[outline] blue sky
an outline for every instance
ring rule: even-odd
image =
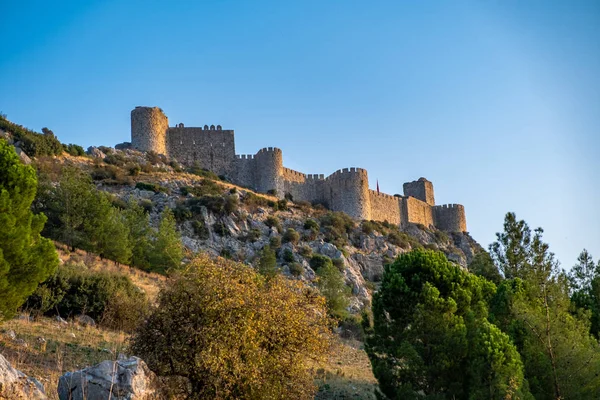
[[[237,153],[253,153],[265,145],[283,148],[285,165],[304,172],[328,174],[339,168],[355,166],[367,168],[373,189],[377,178],[384,193],[402,193],[402,183],[424,176],[434,183],[437,204],[458,203],[466,205],[468,230],[484,247],[494,240],[506,212],[514,211],[532,227],[543,226],[546,239],[566,269],[572,265],[583,247],[600,258],[600,74],[600,1],[297,1],[13,1],[0,2],[3,55],[0,59],[0,110],[12,120],[34,129],[51,128],[63,142],[90,145],[112,145],[130,139],[129,111],[137,105],[161,106],[172,124],[183,122],[188,126],[219,125],[236,131]]]

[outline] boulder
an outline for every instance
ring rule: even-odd
[[[13,368],[9,362],[0,354],[0,399],[23,400],[38,400],[47,399],[45,394],[43,385],[35,379],[27,376],[21,372]]]
[[[155,387],[156,377],[149,369],[143,360],[137,357],[123,358],[113,361],[107,360],[93,366],[74,372],[69,372],[59,378],[58,387],[58,396],[60,400],[104,400],[108,399],[117,400],[149,400],[159,399],[159,394]]]
[[[96,147],[92,146],[89,146],[87,150],[87,154],[95,158],[99,158],[104,159],[106,156],[106,154]]]
[[[85,315],[81,314],[83,315],[79,315],[76,317],[76,321],[80,324],[84,326],[95,326],[96,324],[95,320],[92,318],[86,315]]]
[[[23,163],[27,165],[31,163],[31,160],[29,156],[19,147],[15,147],[15,150],[17,154]]]

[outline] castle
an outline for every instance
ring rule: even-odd
[[[305,201],[322,203],[332,210],[345,212],[352,217],[361,220],[387,221],[402,226],[412,223],[435,227],[441,230],[452,232],[466,232],[465,208],[459,204],[435,205],[433,184],[424,178],[403,185],[404,196],[383,194],[369,189],[367,170],[359,168],[344,168],[326,177],[322,174],[306,174],[284,167],[281,149],[270,147],[261,149],[255,155],[237,155],[235,151],[234,130],[223,130],[221,126],[185,127],[182,123],[170,128],[167,117],[159,107],[136,107],[131,113],[131,146],[141,151],[152,151],[174,158],[183,164],[190,165],[197,163],[201,167],[227,177],[234,183],[264,193],[274,191],[280,198],[290,194],[295,201]]]

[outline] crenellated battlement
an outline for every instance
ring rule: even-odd
[[[366,170],[361,168],[352,167],[350,168],[344,168],[336,171],[327,177],[326,180],[339,179],[353,179],[362,176],[366,177],[368,174]]]
[[[236,159],[246,160],[246,159],[250,160],[254,159],[255,155],[249,154],[243,154],[241,155],[235,155]]]
[[[134,148],[143,151],[152,151],[169,156],[186,165],[196,165],[227,177],[234,183],[265,193],[274,193],[281,198],[288,195],[296,201],[316,202],[327,205],[331,210],[345,212],[355,219],[385,221],[402,226],[408,224],[421,224],[449,231],[466,231],[466,222],[464,206],[457,204],[435,205],[433,184],[425,178],[403,184],[404,195],[392,195],[369,189],[368,170],[356,167],[339,169],[327,176],[323,174],[307,174],[283,166],[283,154],[281,149],[276,147],[265,147],[252,154],[235,154],[234,130],[223,130],[221,125],[205,125],[201,127],[187,127],[182,123],[169,127],[167,118],[162,109],[155,107],[138,107],[131,111],[131,141]]]

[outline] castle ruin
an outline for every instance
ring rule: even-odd
[[[282,151],[274,147],[263,148],[253,155],[237,155],[235,151],[234,130],[223,130],[221,126],[185,127],[182,123],[170,128],[167,117],[159,107],[136,107],[131,113],[131,143],[133,148],[144,152],[153,151],[175,159],[185,165],[197,164],[201,167],[227,177],[231,182],[263,193],[274,192],[282,199],[287,193],[296,201],[319,202],[334,211],[341,211],[359,220],[387,221],[402,226],[412,223],[435,227],[441,230],[452,232],[466,232],[465,208],[461,204],[435,205],[433,184],[424,178],[403,185],[404,195],[390,195],[369,189],[368,175],[366,170],[359,168],[344,168],[326,177],[322,174],[306,174],[284,167]]]

